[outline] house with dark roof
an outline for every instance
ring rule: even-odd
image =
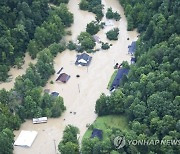
[[[57,79],[56,80],[56,81],[60,81],[64,83],[65,83],[69,80],[70,76],[69,75],[65,73],[61,73]]]
[[[100,139],[101,141],[102,139],[102,132],[103,134],[102,130],[98,129],[93,129],[92,133],[90,138],[92,138],[96,137]]]
[[[123,76],[128,74],[129,70],[130,69],[122,68],[120,69],[119,69],[115,77],[115,78],[112,83],[110,90],[111,91],[114,89],[118,88],[123,77]]]
[[[75,65],[88,66],[89,66],[90,63],[92,59],[92,57],[85,53],[80,54],[82,55],[77,55],[77,61],[76,59]]]
[[[137,42],[133,41],[130,46],[127,47],[129,48],[128,53],[133,54],[135,53],[136,47],[136,43]]]

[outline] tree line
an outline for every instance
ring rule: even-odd
[[[161,0],[159,1],[146,1],[144,2],[140,1],[120,0],[121,5],[124,7],[126,16],[128,21],[128,31],[137,28],[141,34],[137,43],[137,50],[135,54],[137,61],[135,65],[131,65],[129,75],[125,82],[122,82],[120,88],[109,96],[102,94],[96,103],[96,112],[99,116],[111,114],[125,114],[129,119],[129,123],[131,130],[126,135],[125,133],[126,138],[136,139],[143,140],[141,139],[150,140],[180,140],[180,88],[180,65],[179,60],[180,55],[179,42],[180,44],[179,27],[178,29],[180,23],[178,11],[180,4],[178,0],[172,1]],[[126,146],[120,150],[122,150],[127,153],[150,153],[148,154],[157,153],[180,153],[178,145],[164,145],[150,146],[146,145],[142,146],[136,146],[130,145],[131,150],[129,151]],[[115,150],[119,153],[122,153],[118,150]]]

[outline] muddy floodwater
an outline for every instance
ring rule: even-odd
[[[91,124],[95,120],[97,116],[94,111],[95,111],[95,104],[101,93],[108,94],[107,85],[113,72],[114,72],[113,66],[117,63],[121,63],[122,61],[126,61],[130,62],[131,57],[128,53],[128,46],[133,41],[137,40],[138,33],[135,31],[127,32],[127,23],[122,7],[119,5],[118,0],[102,0],[102,2],[105,6],[105,12],[108,7],[112,7],[114,11],[118,11],[122,17],[119,22],[113,21],[114,26],[107,26],[97,34],[101,39],[102,41],[112,43],[113,45],[109,50],[105,51],[99,51],[93,54],[89,54],[93,57],[91,63],[89,67],[82,67],[74,65],[76,58],[77,53],[75,51],[71,51],[67,50],[57,56],[54,60],[54,66],[56,71],[56,75],[53,75],[44,89],[50,89],[51,92],[55,91],[60,93],[64,100],[64,103],[67,109],[60,118],[52,119],[48,119],[48,122],[44,124],[39,124],[33,125],[32,120],[28,120],[24,123],[22,125],[19,131],[15,131],[16,139],[19,134],[21,130],[34,130],[39,132],[31,148],[18,147],[14,147],[14,154],[53,154],[58,153],[58,144],[63,134],[63,131],[66,125],[71,124],[77,126],[80,130],[80,142],[83,135],[87,129],[85,124]],[[70,0],[68,6],[70,10],[74,15],[74,23],[71,28],[72,36],[67,38],[75,41],[77,37],[81,31],[85,31],[86,25],[93,20],[95,20],[95,15],[91,13],[79,10],[79,5],[80,0]],[[108,41],[105,34],[108,30],[114,27],[119,27],[120,31],[119,40],[117,41]],[[63,68],[62,72],[66,73],[71,76],[68,82],[65,84],[55,81],[58,76],[57,72],[59,71],[62,66]],[[53,79],[54,85],[49,83]],[[77,75],[81,76],[78,78],[75,76]],[[106,21],[105,17],[102,21]]]
[[[15,68],[11,68],[8,74],[10,75],[9,80],[9,82],[6,82],[0,83],[0,89],[4,89],[3,88],[7,90],[9,90],[13,88],[14,86],[15,81],[16,77],[21,76],[24,74],[25,74],[26,70],[31,62],[32,63],[34,64],[36,61],[37,60],[32,60],[29,54],[27,53],[26,52],[24,59],[25,63],[23,64],[21,69]]]

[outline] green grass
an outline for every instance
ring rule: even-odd
[[[119,70],[115,70],[111,77],[110,82],[109,80],[108,87],[106,88],[110,89],[110,87],[112,84],[113,80],[114,80],[116,75],[118,71]]]
[[[94,126],[92,127],[90,125],[90,127],[85,133],[83,137],[83,139],[86,138],[90,138],[92,132],[92,128],[96,128],[99,129],[103,130],[103,138],[106,138],[107,137],[107,133],[106,133],[108,128],[113,128],[111,127],[121,129],[123,131],[129,131],[128,123],[128,119],[123,115],[109,115],[107,116],[98,117],[92,125]]]

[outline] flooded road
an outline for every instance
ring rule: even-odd
[[[91,63],[89,67],[83,67],[75,66],[76,57],[77,53],[75,51],[71,51],[67,50],[62,53],[58,54],[54,61],[54,66],[56,71],[55,75],[51,77],[48,83],[44,89],[50,89],[52,93],[54,91],[59,92],[64,99],[64,103],[67,109],[61,117],[56,119],[48,119],[48,122],[45,124],[41,124],[33,125],[31,119],[22,124],[20,131],[15,131],[16,139],[19,134],[21,130],[34,130],[39,132],[31,148],[14,147],[14,154],[52,154],[58,153],[58,145],[61,138],[63,134],[63,131],[66,125],[71,124],[78,127],[80,130],[80,140],[87,129],[85,124],[91,124],[96,119],[97,115],[94,113],[96,100],[97,100],[102,92],[108,94],[107,85],[114,70],[113,67],[116,62],[121,63],[122,61],[126,61],[130,62],[131,56],[127,54],[128,52],[128,45],[130,45],[132,41],[137,40],[138,33],[136,31],[128,32],[127,29],[127,23],[122,7],[119,5],[118,0],[102,0],[102,2],[105,6],[105,10],[107,10],[107,7],[112,7],[114,11],[118,11],[121,15],[121,20],[117,22],[113,21],[114,26],[109,26],[102,30],[97,34],[101,39],[102,41],[112,43],[113,45],[109,50],[105,51],[99,51],[93,54],[89,54],[93,57]],[[70,10],[74,15],[74,23],[70,29],[72,31],[72,35],[68,39],[75,41],[77,38],[81,31],[85,31],[86,25],[93,20],[95,20],[95,16],[91,13],[79,10],[79,5],[80,0],[70,0],[68,6]],[[114,27],[119,27],[120,31],[119,40],[117,41],[108,41],[105,34],[108,30]],[[49,83],[51,80],[55,81],[58,76],[57,73],[62,66],[64,68],[62,72],[66,73],[71,76],[68,82],[65,84],[58,82],[54,82],[54,84]],[[104,17],[102,21],[107,21]],[[79,78],[75,77],[80,74]]]

